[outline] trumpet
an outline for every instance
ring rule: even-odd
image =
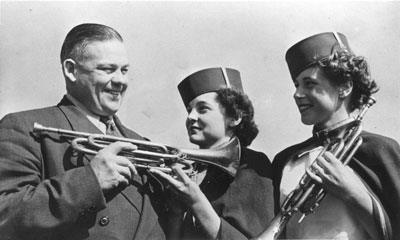
[[[276,239],[281,235],[283,230],[293,215],[299,211],[303,214],[299,221],[302,221],[304,217],[314,212],[326,194],[328,192],[317,184],[305,173],[297,186],[286,198],[281,206],[280,211],[271,221],[265,230],[257,237],[254,239],[261,240],[272,240]],[[356,118],[352,118],[333,130],[334,131],[333,136],[339,136],[332,139],[328,139],[329,142],[325,145],[318,155],[318,156],[322,156],[326,151],[330,151],[335,157],[345,165],[347,165],[363,142],[363,140],[360,136],[363,128],[361,122],[368,109],[377,102],[374,98],[370,97],[366,103],[362,107]],[[309,168],[313,172],[312,166],[316,162],[314,161]]]
[[[70,144],[73,150],[77,152],[89,155],[96,155],[98,151],[115,142],[126,142],[131,143],[137,146],[136,150],[127,151],[123,150],[117,155],[126,157],[134,164],[136,168],[147,169],[157,169],[166,173],[172,173],[172,165],[177,164],[183,165],[182,169],[186,174],[191,175],[196,174],[191,163],[196,162],[217,166],[230,175],[235,176],[239,165],[241,152],[239,139],[234,136],[229,142],[218,148],[212,149],[182,149],[162,144],[146,141],[100,134],[94,134],[56,128],[47,127],[35,122],[33,128],[33,132],[38,134],[51,133],[57,134],[70,140]]]

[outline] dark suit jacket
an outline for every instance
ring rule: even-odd
[[[124,240],[141,239],[164,239],[165,236],[160,225],[159,219],[149,199],[150,194],[146,172],[137,177],[132,185],[104,196],[92,169],[88,164],[90,157],[79,154],[73,152],[68,141],[64,138],[52,133],[38,134],[32,132],[34,122],[51,127],[90,133],[101,133],[86,117],[80,110],[65,97],[57,106],[11,114],[4,117],[0,122],[0,239],[9,239],[119,239]],[[135,139],[144,139],[136,133],[126,128],[115,118],[116,124],[123,136]]]
[[[234,240],[247,239],[258,236],[270,222],[273,216],[273,196],[271,163],[268,158],[264,153],[255,151],[247,148],[243,148],[241,154],[240,164],[235,178],[233,178],[218,168],[211,165],[208,168],[206,176],[200,185],[201,189],[207,197],[221,220],[221,225],[218,239]],[[185,224],[184,235],[183,239],[188,239],[192,240],[197,239],[206,239],[201,229],[194,224],[191,218],[185,218]]]
[[[375,198],[374,205],[374,215],[376,224],[381,234],[380,239],[391,239],[395,240],[400,239],[400,146],[396,141],[390,138],[364,131],[361,135],[364,142],[349,163],[349,165],[360,177]],[[315,147],[318,140],[315,138],[311,138],[301,143],[290,147],[277,154],[273,162],[275,210],[279,211],[280,205],[279,192],[283,169],[287,162],[295,158],[299,154]],[[379,212],[382,207],[383,212]],[[312,218],[312,215],[307,216]]]

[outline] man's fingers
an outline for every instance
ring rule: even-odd
[[[117,165],[125,167],[129,169],[132,175],[136,175],[138,174],[137,170],[135,166],[128,158],[121,156],[117,156],[113,159],[115,159],[115,162]]]
[[[131,151],[139,149],[137,147],[137,146],[131,143],[127,142],[115,142],[110,144],[101,151],[109,151],[109,152],[117,155],[119,153],[124,150],[127,151]]]

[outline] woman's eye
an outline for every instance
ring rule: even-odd
[[[203,107],[199,107],[198,110],[200,113],[204,113],[209,110],[209,108],[205,106],[201,106]]]
[[[307,81],[305,85],[308,87],[311,87],[315,85],[315,83],[310,81],[308,83]]]

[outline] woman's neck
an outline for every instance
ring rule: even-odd
[[[350,118],[350,114],[348,110],[346,108],[342,107],[340,108],[332,114],[328,120],[322,123],[318,123],[314,125],[314,129],[318,131],[328,128],[336,124],[349,118]]]
[[[222,145],[230,141],[231,137],[227,136],[223,138],[221,138],[211,143],[208,142],[202,145],[199,145],[199,148],[202,149],[210,149],[217,148]]]

